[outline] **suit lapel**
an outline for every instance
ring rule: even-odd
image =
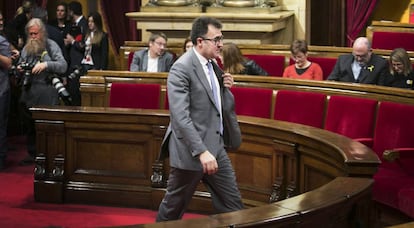
[[[142,67],[142,71],[146,72],[147,71],[148,61],[148,54],[149,50],[146,51],[148,52],[145,52],[142,59],[143,59]]]
[[[163,61],[164,55],[161,55],[160,57],[159,55],[157,67],[158,72],[162,72],[164,68],[163,63],[165,62]]]
[[[345,64],[346,67],[347,65],[347,69],[346,69],[348,73],[349,74],[346,74],[350,76],[349,80],[352,81],[356,80],[354,78],[354,76],[352,68],[352,64],[354,60],[354,59],[353,55],[350,55],[350,58],[347,58]]]
[[[196,76],[203,86],[208,96],[214,107],[216,107],[215,104],[214,97],[212,92],[211,87],[203,69],[204,69],[200,62],[199,63],[198,58],[194,52],[194,50],[191,50],[192,58],[191,56],[193,67],[195,70],[195,74]]]

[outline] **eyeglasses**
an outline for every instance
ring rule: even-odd
[[[160,47],[165,47],[168,45],[166,43],[158,42],[154,41],[155,45],[156,44]]]
[[[207,40],[212,42],[216,45],[221,42],[223,42],[224,36],[218,36],[214,38],[210,38],[200,37],[204,40]]]

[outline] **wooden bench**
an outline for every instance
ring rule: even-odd
[[[271,76],[277,76],[281,77],[285,67],[292,63],[291,60],[290,45],[264,44],[260,45],[246,44],[239,44],[238,46],[243,54],[262,64],[260,65],[269,72]],[[321,65],[325,79],[329,76],[336,62],[336,59],[339,55],[352,53],[352,48],[346,47],[320,46],[308,45],[308,54],[309,60],[313,61]],[[130,53],[147,47],[147,43],[139,41],[125,41],[124,45],[120,47],[119,53],[120,63],[120,70],[128,70],[128,64],[131,58]],[[168,51],[174,53],[179,57],[183,52],[181,43],[168,43]],[[380,55],[385,58],[389,58],[390,50],[376,48],[373,52]],[[409,51],[410,58],[414,59],[414,51]],[[285,61],[280,61],[281,57]]]
[[[240,92],[235,93],[236,103],[236,110],[239,114],[266,117],[272,119],[288,121],[305,124],[348,136],[374,149],[378,156],[382,159],[384,151],[403,147],[414,148],[414,140],[396,141],[383,146],[383,141],[390,141],[380,135],[388,135],[389,128],[380,123],[378,115],[388,103],[401,105],[401,111],[395,111],[393,119],[396,125],[401,127],[398,132],[403,132],[403,136],[409,136],[414,134],[414,127],[403,122],[409,121],[397,116],[411,114],[414,106],[414,91],[381,86],[323,81],[312,81],[250,76],[235,76],[235,88],[252,88],[257,89],[246,89],[246,93],[238,99]],[[87,90],[96,92],[87,81],[96,80],[101,77],[100,81],[107,83],[94,87],[105,88],[98,98],[90,100],[85,98],[85,104],[93,106],[106,106],[105,98],[110,88],[110,83],[118,81],[142,82],[157,82],[165,86],[166,74],[157,73],[151,74],[147,73],[113,72],[92,71],[89,75],[82,78],[83,92],[89,97]],[[237,106],[243,106],[244,101],[243,97],[255,97],[255,90],[264,90],[274,90],[266,94],[262,101],[267,100],[265,107],[260,114],[254,114],[254,110],[238,109]],[[383,195],[389,196],[393,195],[394,200],[384,202],[388,205],[400,210],[398,192],[410,190],[402,185],[400,190],[396,185],[398,191],[390,191],[382,192],[383,187],[376,191],[379,202]],[[386,178],[382,178],[383,172],[379,172],[376,177],[379,184],[382,180],[387,186],[393,182]],[[311,94],[319,94],[319,101],[309,99]],[[409,173],[399,172],[406,179],[412,179]],[[289,92],[286,101],[280,100],[285,92]],[[311,114],[315,114],[316,122],[309,122]],[[310,104],[310,107],[301,110],[293,108],[303,108],[305,104]],[[319,111],[315,110],[307,114],[310,109],[320,107]],[[380,167],[386,167],[384,159]],[[100,102],[94,104],[90,101],[98,101],[101,98]],[[160,109],[166,107],[160,103]],[[400,165],[391,165],[397,169]],[[298,94],[298,98],[294,98],[294,94]],[[411,212],[403,211],[411,216]],[[395,175],[390,178],[397,178]],[[342,115],[348,111],[350,113]],[[374,185],[374,189],[379,185]],[[344,110],[345,106],[349,108]],[[391,129],[399,129],[394,127]]]

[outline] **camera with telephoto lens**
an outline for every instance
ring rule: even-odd
[[[20,65],[21,69],[24,71],[23,74],[22,79],[22,83],[23,87],[27,90],[30,88],[32,80],[32,70],[35,65],[35,62],[30,63],[26,62],[22,62]]]
[[[81,66],[75,66],[74,70],[68,75],[68,78],[72,80],[76,78],[78,78],[83,74],[83,70]]]
[[[61,98],[65,105],[71,105],[72,103],[72,99],[69,93],[66,89],[62,82],[61,82],[60,78],[55,75],[54,74],[51,78],[51,83],[55,88],[57,91],[60,98]]]

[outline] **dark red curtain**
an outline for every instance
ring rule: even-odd
[[[357,37],[362,30],[366,25],[368,20],[376,5],[378,0],[347,0],[346,6],[347,12],[347,40],[348,46],[351,46],[353,42]]]
[[[116,3],[112,0],[102,0],[100,5],[103,18],[107,23],[106,29],[110,38],[113,47],[117,54],[119,54],[119,47],[123,45],[124,41],[129,40],[138,40],[138,32],[136,28],[136,21],[134,21],[125,16],[125,13],[130,12],[138,12],[142,1],[135,0],[133,1],[116,1]]]

